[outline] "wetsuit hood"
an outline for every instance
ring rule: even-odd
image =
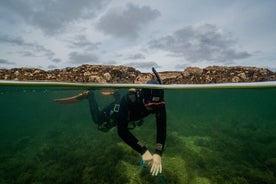
[[[162,89],[158,89],[144,88],[142,89],[141,90],[141,97],[145,106],[153,106],[158,105],[165,104],[164,99],[164,90]],[[160,85],[160,83],[158,81],[154,80],[151,80],[147,81],[147,84],[153,84]]]

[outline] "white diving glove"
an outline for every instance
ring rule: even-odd
[[[153,154],[152,159],[152,164],[150,172],[151,172],[152,176],[157,176],[159,172],[160,174],[162,171],[161,156],[157,154]]]
[[[147,150],[142,156],[142,161],[143,159],[144,163],[149,164],[149,162],[151,162],[153,158],[152,154]]]

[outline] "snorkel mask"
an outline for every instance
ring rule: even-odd
[[[143,100],[144,105],[148,107],[151,106],[153,106],[165,104],[164,97],[164,90],[162,89],[158,89],[144,88],[142,89],[141,90],[141,96]],[[151,80],[147,81],[147,84],[152,84],[161,85],[162,83],[162,82],[158,74],[154,68],[152,68],[152,70],[155,75],[157,79],[158,80]]]

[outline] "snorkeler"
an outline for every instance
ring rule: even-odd
[[[164,97],[164,89],[159,89],[144,88],[142,89],[130,89],[126,94],[121,97],[116,91],[112,94],[114,97],[114,101],[104,109],[100,111],[97,104],[93,90],[89,90],[79,94],[79,95],[73,97],[54,100],[59,103],[72,103],[80,101],[84,99],[88,99],[91,115],[93,120],[98,126],[99,130],[106,132],[112,127],[117,126],[117,131],[122,140],[128,144],[133,149],[142,155],[142,158],[145,163],[151,164],[151,174],[155,176],[162,171],[162,167],[161,158],[165,143],[166,137],[166,111]],[[156,120],[156,148],[154,153],[152,154],[145,145],[134,136],[129,130],[132,129],[137,125],[141,125],[144,117],[145,117],[151,114],[155,114]],[[157,78],[157,80],[151,80],[146,83],[148,84],[162,84],[161,79],[153,67],[153,71]],[[128,126],[130,125],[134,126],[131,128]]]

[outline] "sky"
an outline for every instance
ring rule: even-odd
[[[15,68],[22,67],[39,68],[45,70],[79,66],[84,64],[115,65],[124,65],[133,67],[143,72],[151,72],[151,67],[155,67],[158,71],[182,71],[187,67],[198,67],[202,68],[215,65],[222,66],[243,66],[264,67],[276,71],[276,0],[270,0],[148,0],[46,0],[0,0],[0,68]]]

